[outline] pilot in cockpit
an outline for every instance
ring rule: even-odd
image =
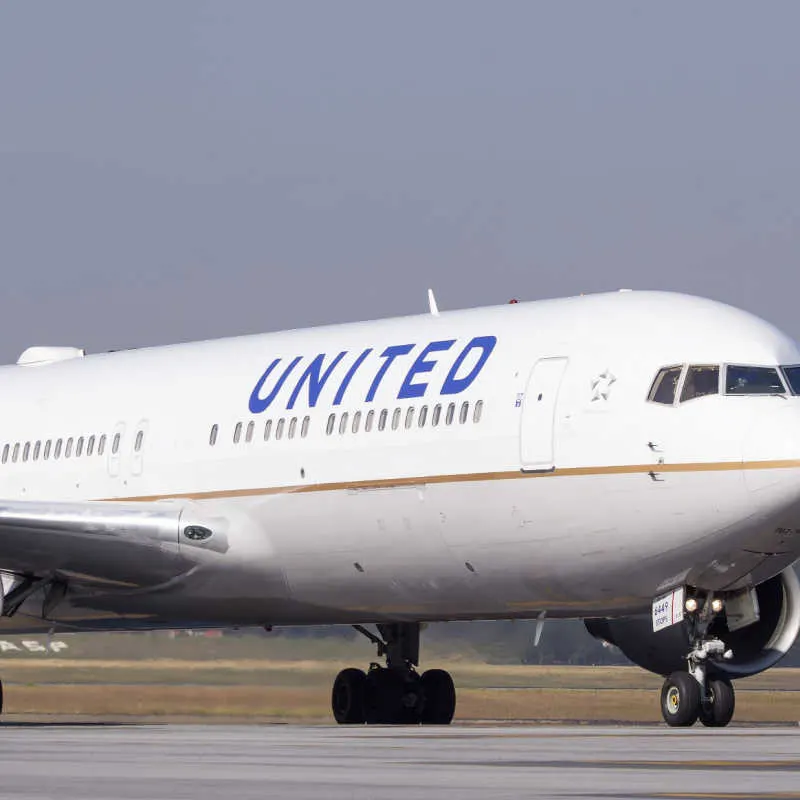
[[[690,366],[686,375],[681,396],[681,402],[696,398],[719,393],[719,366]]]

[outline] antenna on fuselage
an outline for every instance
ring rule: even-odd
[[[538,615],[534,638],[534,647],[538,647],[541,640],[542,634],[547,613],[547,611],[545,610]]]
[[[429,288],[428,291],[428,299],[430,311],[430,314],[434,316],[439,316],[439,311],[435,296],[433,290]]]

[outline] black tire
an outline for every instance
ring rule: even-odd
[[[664,682],[661,693],[661,709],[664,720],[670,727],[690,727],[697,721],[700,710],[700,688],[695,678],[687,672],[673,672]]]
[[[422,702],[422,693],[420,680],[416,673],[386,668],[377,668],[370,671],[367,677],[366,692],[366,724],[403,725],[419,725]]]
[[[735,709],[735,694],[733,686],[727,678],[717,678],[709,681],[707,691],[707,702],[702,703],[699,712],[699,719],[704,726],[716,728],[728,726],[733,716]]]
[[[377,668],[370,671],[367,676],[366,689],[366,724],[399,724],[404,721],[402,717],[404,686],[403,676],[397,671],[386,668]]]
[[[338,724],[362,724],[366,721],[365,708],[365,695],[367,676],[362,670],[350,668],[342,671],[336,677],[333,687],[331,700],[333,715]]]
[[[423,698],[423,704],[421,718],[422,724],[443,725],[449,725],[454,717],[456,705],[456,693],[452,678],[447,671],[436,669],[425,671],[421,678],[421,683]]]

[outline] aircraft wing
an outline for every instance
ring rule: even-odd
[[[225,552],[227,544],[224,530],[214,530],[220,526],[202,522],[195,505],[189,501],[125,502],[53,502],[34,500],[30,501],[0,501],[0,572],[10,575],[67,580],[71,577],[82,581],[120,584],[129,587],[158,585],[193,568],[205,551]]]

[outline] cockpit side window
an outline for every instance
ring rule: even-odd
[[[786,394],[786,389],[779,375],[777,368],[748,366],[728,365],[726,369],[726,377],[725,382],[727,394],[736,395],[765,395]]]
[[[715,365],[701,366],[691,365],[688,369],[681,393],[680,403],[697,398],[719,393],[719,383],[720,367]]]
[[[796,365],[792,366],[786,366],[782,368],[785,377],[792,390],[795,395],[800,395],[800,365]]]
[[[670,405],[674,403],[677,388],[683,368],[681,366],[665,367],[660,370],[653,383],[648,399],[649,401],[661,404]]]

